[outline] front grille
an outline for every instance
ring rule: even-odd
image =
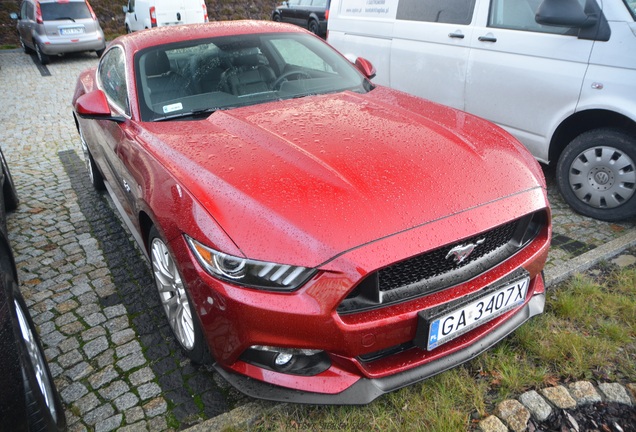
[[[370,274],[356,287],[338,307],[338,312],[342,314],[352,313],[376,308],[422,296],[445,289],[468,280],[486,271],[510,257],[530,242],[546,224],[546,216],[542,211],[497,227],[491,230],[407,259],[384,268]]]
[[[518,225],[518,220],[485,233],[469,238],[457,243],[400,262],[379,271],[379,290],[383,292],[392,290],[415,283],[428,280],[460,269],[478,260],[499,248],[509,243]],[[463,245],[475,244],[481,240],[483,240],[465,260],[458,264],[449,253],[453,248]]]

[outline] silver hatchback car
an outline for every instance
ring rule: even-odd
[[[96,16],[87,0],[24,0],[21,5],[20,14],[14,13],[10,16],[17,21],[17,28],[21,44],[26,54],[35,51],[41,63],[46,64],[51,60],[49,56],[72,52],[95,51],[99,57],[104,52],[106,44],[103,32]]]

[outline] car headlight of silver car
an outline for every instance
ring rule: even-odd
[[[279,291],[292,291],[300,287],[318,271],[310,268],[266,262],[233,256],[213,249],[204,245],[188,236],[184,236],[198,261],[205,270],[213,276],[222,280],[238,285],[255,288]]]

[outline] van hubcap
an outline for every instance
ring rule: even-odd
[[[608,146],[588,148],[579,154],[572,162],[569,173],[569,183],[576,196],[582,201],[595,208],[614,208],[620,206],[631,198],[636,191],[636,165],[630,157],[619,149]]]

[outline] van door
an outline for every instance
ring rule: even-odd
[[[549,140],[557,124],[575,111],[594,41],[577,38],[578,30],[565,27],[550,27],[538,24],[535,20],[535,14],[542,0],[491,0],[481,2],[476,17],[475,30],[470,41],[472,47],[468,63],[465,99],[465,107],[467,111],[499,124],[514,135],[541,161],[548,162]],[[583,5],[586,0],[579,0]]]
[[[202,0],[156,0],[155,6],[157,26],[162,26],[197,23],[203,23],[205,10],[202,6]]]
[[[331,0],[329,13],[327,42],[351,59],[356,56],[361,56],[372,62],[377,72],[374,83],[386,86],[390,85],[391,55],[391,46],[398,0]]]
[[[477,2],[487,3],[487,0],[400,0],[397,10],[391,52],[390,86],[455,108],[464,109],[464,86],[466,81],[467,65],[473,31],[471,24]]]

